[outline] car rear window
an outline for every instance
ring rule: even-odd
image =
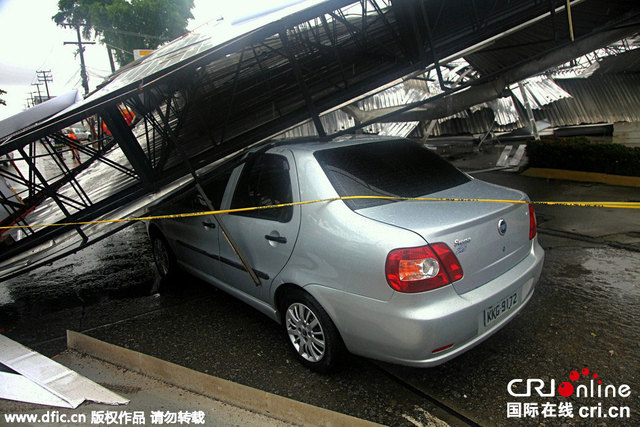
[[[314,154],[339,196],[374,196],[415,197],[424,196],[463,184],[470,180],[466,175],[428,149],[416,143],[406,140],[392,140],[381,142],[355,145],[318,151]],[[344,201],[350,208],[354,210],[393,202],[388,200],[356,199]]]

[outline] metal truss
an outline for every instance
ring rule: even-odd
[[[11,165],[0,169],[0,176],[15,189],[20,197],[2,196],[0,203],[8,213],[1,225],[24,225],[22,230],[3,231],[3,249],[0,255],[0,280],[80,249],[113,231],[93,225],[64,225],[57,227],[34,227],[41,224],[86,222],[115,215],[142,213],[142,207],[125,210],[132,202],[146,195],[149,200],[163,196],[163,187],[190,174],[197,181],[200,168],[311,119],[319,135],[328,136],[320,117],[403,78],[419,78],[432,69],[444,94],[463,89],[508,67],[485,71],[481,66],[496,44],[523,29],[542,22],[553,30],[548,34],[529,35],[527,55],[541,54],[568,42],[561,28],[563,0],[334,0],[320,3],[250,28],[225,40],[193,32],[153,53],[142,61],[118,72],[88,98],[57,115],[0,140],[0,159],[12,154]],[[575,0],[574,23],[589,15],[589,21],[574,29],[577,37],[611,21],[622,24],[638,11],[634,1],[607,1],[608,16],[593,14],[603,5],[596,0]],[[469,57],[479,73],[465,75],[464,84],[452,84],[444,79],[442,69],[452,58]],[[60,131],[81,121],[92,122],[94,136],[90,142],[79,142]],[[130,124],[122,112],[132,111],[136,117]]]

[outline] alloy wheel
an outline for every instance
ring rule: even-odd
[[[297,302],[290,305],[287,310],[285,318],[287,332],[293,346],[300,356],[304,359],[310,362],[317,362],[321,360],[325,353],[326,343],[324,331],[315,313],[308,307],[301,303]]]
[[[153,243],[153,250],[155,261],[158,271],[163,278],[168,275],[170,271],[170,255],[167,248],[165,244],[161,238],[154,238]]]

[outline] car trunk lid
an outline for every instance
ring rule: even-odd
[[[356,212],[366,217],[416,232],[429,243],[444,242],[451,248],[458,258],[464,271],[464,277],[453,284],[455,291],[461,294],[468,292],[499,276],[513,267],[526,257],[531,247],[529,236],[529,209],[526,203],[430,201],[416,201],[408,200],[360,209]],[[433,198],[480,199],[525,201],[527,197],[522,192],[473,179],[467,183],[439,192],[424,197]]]

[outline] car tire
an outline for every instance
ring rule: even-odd
[[[177,271],[178,267],[175,255],[168,244],[165,238],[158,232],[151,233],[151,240],[152,250],[155,266],[156,264],[156,269],[161,279],[164,280],[173,277]]]
[[[282,323],[287,343],[299,361],[310,369],[320,373],[327,373],[335,370],[339,363],[344,346],[336,327],[326,312],[321,306],[311,295],[300,289],[288,291],[282,305]]]

